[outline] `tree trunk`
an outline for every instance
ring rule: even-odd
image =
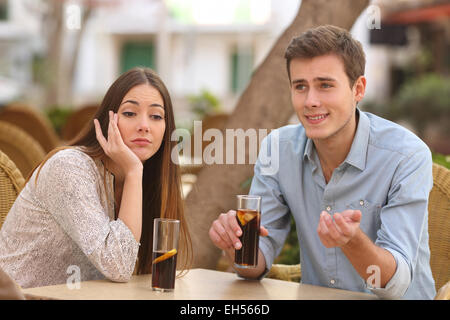
[[[43,19],[43,24],[46,24],[47,35],[47,57],[46,62],[47,78],[45,98],[44,103],[45,107],[54,106],[67,106],[72,104],[73,100],[72,89],[80,48],[81,41],[86,29],[86,25],[93,11],[92,4],[85,0],[85,7],[84,12],[81,16],[80,26],[79,30],[72,30],[75,34],[73,44],[68,51],[66,41],[69,36],[66,31],[66,27],[64,24],[65,16],[64,7],[64,2],[59,0],[49,0],[47,3],[49,7],[49,11]]]
[[[277,41],[262,64],[256,69],[249,85],[241,96],[225,127],[233,129],[265,128],[269,130],[286,124],[294,112],[290,100],[289,84],[284,56],[285,50],[291,39],[307,29],[324,24],[332,24],[349,30],[362,11],[368,4],[370,0],[302,0],[298,13],[291,25],[287,28]],[[253,165],[249,164],[217,164],[204,167],[199,173],[197,182],[186,199],[186,214],[192,238],[194,251],[194,258],[193,267],[215,269],[221,253],[213,244],[209,238],[208,232],[211,224],[220,214],[236,208],[236,195],[248,193],[248,186],[243,187],[243,183],[253,176]]]
[[[47,55],[45,63],[46,74],[45,79],[46,80],[45,103],[44,101],[46,107],[58,104],[59,86],[59,77],[61,74],[61,63],[63,44],[63,11],[64,3],[61,1],[52,1],[47,2],[49,8],[43,18],[44,28],[46,32],[47,42]]]
[[[86,30],[87,23],[91,16],[94,9],[90,6],[86,6],[83,13],[81,18],[80,29],[76,33],[73,49],[70,56],[67,60],[67,72],[65,78],[65,88],[66,92],[65,99],[67,99],[66,103],[72,105],[73,101],[73,83],[75,79],[75,73],[78,61],[81,45],[82,40]]]

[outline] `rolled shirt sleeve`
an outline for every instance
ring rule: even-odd
[[[121,282],[128,281],[133,273],[139,247],[139,243],[135,239],[128,227],[119,219],[111,222],[106,210],[102,205],[100,195],[101,182],[96,172],[95,163],[90,157],[80,151],[74,150],[70,152],[65,152],[61,155],[57,154],[50,158],[42,168],[36,184],[36,195],[42,205],[49,212],[64,231],[78,246],[96,268],[108,279]]]
[[[384,288],[378,288],[367,285],[367,289],[382,299],[398,299],[403,297],[411,282],[411,274],[408,265],[404,259],[400,254],[393,250],[387,249],[393,256],[395,260],[396,264],[396,270],[394,274]]]

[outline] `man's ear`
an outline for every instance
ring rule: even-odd
[[[364,76],[360,76],[355,82],[353,87],[353,91],[354,97],[357,102],[360,102],[363,98],[365,94],[366,83],[366,79]]]

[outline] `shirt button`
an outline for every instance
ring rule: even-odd
[[[331,207],[329,206],[327,206],[326,209],[329,213],[331,211]]]
[[[331,279],[330,282],[333,286],[335,284],[335,280],[333,279]]]
[[[361,201],[359,202],[362,207],[364,205],[364,201],[363,200],[359,200]]]

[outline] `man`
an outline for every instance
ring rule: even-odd
[[[432,185],[432,163],[430,150],[419,138],[399,125],[358,109],[357,104],[364,97],[366,82],[364,75],[365,57],[362,47],[346,30],[333,26],[321,26],[305,32],[290,43],[285,53],[293,105],[301,124],[286,126],[276,130],[279,137],[277,149],[272,144],[270,134],[263,142],[261,150],[267,150],[272,159],[279,157],[279,170],[272,174],[264,173],[261,152],[255,167],[250,194],[262,196],[261,236],[258,266],[253,269],[235,269],[240,276],[247,278],[262,278],[270,269],[275,257],[280,253],[289,230],[290,214],[294,217],[300,245],[303,283],[364,292],[372,292],[382,298],[432,299],[436,293],[429,263],[430,253],[428,243],[428,198]],[[209,234],[215,245],[225,251],[230,261],[234,261],[234,250],[242,247],[239,238],[241,231],[236,221],[235,211],[231,210],[213,222]],[[273,150],[278,150],[277,154],[269,153]]]

